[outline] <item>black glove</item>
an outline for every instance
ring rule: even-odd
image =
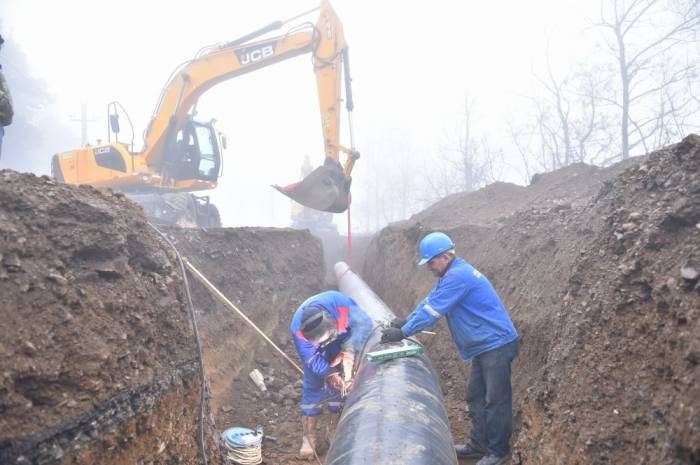
[[[400,328],[406,324],[407,320],[406,318],[401,317],[397,317],[391,321],[390,326],[394,328]]]
[[[396,342],[400,341],[406,337],[400,328],[390,327],[382,330],[381,343]]]

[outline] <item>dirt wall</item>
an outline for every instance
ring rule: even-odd
[[[676,146],[604,170],[579,164],[539,177],[526,189],[499,183],[470,194],[449,197],[408,221],[389,226],[374,238],[362,276],[392,308],[407,314],[435,283],[430,274],[416,270],[418,241],[427,233],[439,229],[453,236],[459,253],[489,277],[505,302],[521,335],[521,350],[513,369],[517,430],[514,439],[514,462],[523,464],[646,463],[698,463],[698,370],[697,366],[698,300],[697,277],[688,280],[698,268],[700,240],[700,174],[700,137],[691,136]],[[461,442],[469,427],[464,410],[466,367],[460,361],[445,326],[440,325],[436,336],[422,336],[442,377],[455,439]]]
[[[140,209],[122,196],[84,186],[76,187],[56,184],[52,179],[0,170],[0,402],[0,463],[133,463],[133,458],[153,463],[198,463],[199,451],[195,433],[199,423],[200,381],[196,368],[198,357],[175,255],[147,224]]]
[[[65,186],[47,178],[2,171],[0,180],[0,332],[0,462],[55,464],[203,463],[199,442],[201,381],[198,365],[199,358],[177,255],[167,243],[147,222],[141,209],[122,195],[85,186]],[[188,274],[201,339],[207,383],[207,402],[203,418],[209,464],[223,463],[219,448],[219,433],[229,426],[263,427],[268,438],[263,447],[266,463],[294,463],[301,436],[299,405],[302,377],[236,315],[213,299],[201,284]],[[163,229],[166,237],[298,364],[288,328],[294,311],[304,299],[330,286],[324,279],[324,255],[321,242],[307,231],[265,228],[212,229]],[[262,372],[269,390],[263,394],[247,376],[254,367]]]
[[[264,228],[236,228],[205,231],[173,229],[166,231],[180,250],[235,305],[242,311],[294,361],[300,363],[289,332],[292,315],[298,306],[308,297],[325,289],[324,259],[321,241],[304,230]],[[301,394],[301,375],[289,364],[260,336],[239,317],[213,299],[200,283],[190,280],[202,337],[206,376],[210,384],[212,412],[220,431],[233,426],[252,428],[262,426],[266,435],[276,438],[263,443],[263,457],[268,464],[294,464],[301,437],[299,402]],[[251,380],[248,374],[257,368],[263,375],[269,392],[262,393]]]

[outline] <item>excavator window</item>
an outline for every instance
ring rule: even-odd
[[[174,179],[189,179],[196,177],[197,169],[199,162],[199,155],[194,134],[190,125],[185,125],[177,134],[175,147],[176,155],[176,163],[172,173]]]
[[[221,161],[216,133],[212,125],[190,121],[177,133],[175,146],[176,156],[175,154],[176,163],[172,173],[174,179],[188,179],[217,180]]]
[[[195,132],[200,154],[200,158],[198,168],[198,178],[203,179],[216,179],[218,175],[220,159],[217,140],[215,132],[211,126],[203,125],[197,125]]]

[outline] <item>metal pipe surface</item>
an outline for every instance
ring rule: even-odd
[[[380,349],[381,323],[390,321],[395,315],[377,295],[342,261],[334,265],[339,290],[356,301],[376,323],[362,353],[352,388],[348,397],[326,460],[326,465],[444,465],[457,465],[457,460],[439,382],[427,354],[390,360],[380,363],[369,362],[365,357],[366,352]]]

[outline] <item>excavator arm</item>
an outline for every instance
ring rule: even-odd
[[[147,129],[143,154],[145,163],[160,174],[165,183],[171,176],[171,172],[178,162],[175,157],[178,152],[169,146],[175,142],[174,135],[183,127],[191,110],[201,95],[216,84],[302,54],[311,53],[316,77],[325,155],[325,162],[302,181],[284,187],[274,186],[281,192],[308,207],[326,211],[341,212],[348,208],[350,176],[358,154],[354,149],[341,146],[339,140],[341,104],[341,71],[345,70],[347,106],[349,113],[352,109],[347,46],[341,22],[327,0],[323,0],[319,8],[320,14],[316,24],[305,23],[282,35],[255,41],[253,39],[283,25],[283,22],[276,22],[252,34],[203,53],[180,67],[166,86]],[[348,153],[344,167],[340,165],[340,151]]]
[[[211,189],[215,187],[220,170],[221,158],[217,136],[212,124],[193,121],[193,114],[199,97],[216,84],[302,54],[310,53],[316,78],[325,155],[325,163],[300,182],[283,187],[274,186],[281,192],[307,207],[332,212],[343,212],[349,204],[350,174],[358,155],[353,148],[343,148],[339,142],[341,103],[341,80],[345,69],[346,103],[348,111],[352,110],[347,48],[341,22],[327,0],[321,0],[320,7],[285,21],[278,21],[226,44],[206,47],[174,71],[164,87],[144,135],[144,149],[140,152],[132,152],[127,144],[119,143],[86,147],[55,155],[52,161],[52,173],[58,180],[73,184],[89,184],[116,189],[132,195],[167,195]],[[270,33],[316,10],[320,13],[316,23],[305,22],[292,27],[283,35],[267,37]],[[344,166],[340,164],[340,151],[348,153]]]

